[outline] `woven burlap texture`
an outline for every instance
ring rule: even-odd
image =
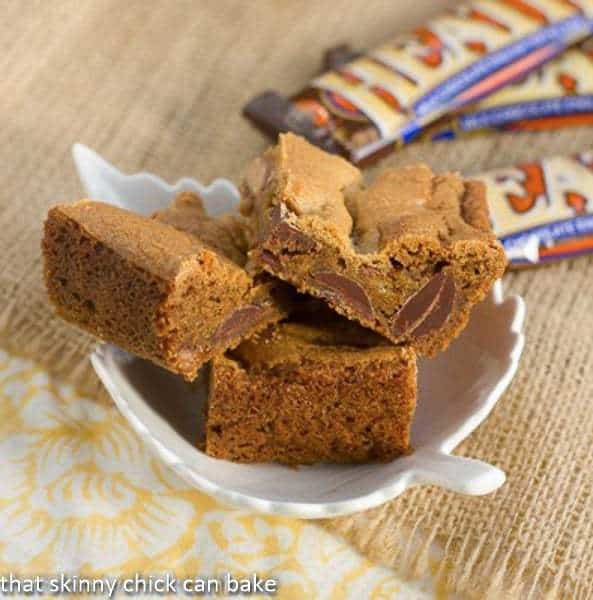
[[[57,321],[47,306],[41,280],[39,241],[43,218],[51,203],[79,198],[81,192],[70,157],[70,145],[78,140],[96,149],[126,171],[148,169],[170,180],[190,174],[206,182],[219,175],[236,179],[243,165],[266,145],[264,139],[240,117],[240,107],[252,95],[271,85],[283,92],[296,91],[317,69],[322,48],[348,39],[359,47],[371,46],[449,3],[417,0],[412,4],[375,0],[339,0],[331,3],[261,0],[254,2],[87,1],[23,2],[5,2],[1,27],[3,92],[0,96],[2,197],[0,207],[0,342],[11,351],[30,356],[91,394],[103,395],[86,359],[92,340]],[[434,488],[418,488],[373,511],[324,523],[379,562],[414,574],[435,567],[434,545],[441,546],[438,576],[449,588],[476,596],[593,598],[593,458],[592,364],[593,342],[593,259],[585,258],[505,276],[506,291],[522,294],[528,304],[527,345],[518,375],[488,420],[457,451],[496,464],[506,471],[509,480],[499,492],[484,498],[463,497]],[[491,136],[434,145],[414,144],[393,158],[396,163],[425,160],[438,169],[451,168],[471,173],[553,153],[567,153],[592,147],[593,129],[576,129],[555,133]]]

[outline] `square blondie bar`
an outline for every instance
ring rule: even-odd
[[[49,298],[59,316],[98,337],[154,362],[191,380],[195,377],[200,366],[214,355],[236,345],[245,337],[286,316],[285,299],[272,282],[260,283],[247,274],[243,267],[245,256],[241,249],[239,225],[229,217],[220,221],[204,216],[198,197],[183,196],[167,211],[150,219],[107,204],[85,200],[73,204],[56,206],[49,211],[42,244],[45,280]],[[174,220],[183,211],[186,227],[195,227],[194,236],[161,221]],[[207,230],[204,234],[210,243],[204,243],[197,235],[200,229]],[[216,244],[208,236],[208,231],[215,232]]]
[[[385,170],[367,186],[363,183],[360,171],[342,158],[327,153],[292,134],[280,135],[278,144],[252,163],[245,175],[242,186],[242,212],[250,219],[255,233],[250,254],[252,268],[264,270],[325,301],[337,312],[383,335],[396,344],[411,344],[420,354],[431,356],[444,349],[466,324],[472,307],[484,298],[495,280],[503,274],[506,264],[504,250],[491,231],[483,184],[476,181],[465,181],[456,173],[435,175],[428,166],[420,165]]]
[[[391,346],[384,338],[336,315],[329,314],[312,322],[284,322],[245,341],[235,350],[213,359],[211,366],[210,387],[206,419],[206,452],[211,456],[239,462],[258,462],[273,461],[295,465],[326,461],[344,463],[374,460],[387,461],[409,450],[410,429],[416,401],[416,357],[412,348]]]

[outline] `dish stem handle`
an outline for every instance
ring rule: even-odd
[[[421,460],[422,467],[416,467],[416,479],[418,483],[436,484],[459,493],[475,495],[482,495],[490,493],[496,490],[505,482],[506,476],[502,470],[481,460],[457,456],[444,453],[437,450],[423,449],[414,454]]]

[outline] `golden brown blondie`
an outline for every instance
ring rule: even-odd
[[[226,241],[216,247],[156,219],[149,219],[107,204],[85,200],[73,204],[56,206],[49,211],[42,245],[45,265],[45,280],[50,300],[62,318],[103,339],[150,360],[190,380],[195,377],[200,366],[212,356],[238,344],[242,339],[287,315],[282,294],[276,296],[275,285],[269,282],[261,284],[246,273],[243,267],[245,256],[230,240],[240,236],[237,223],[205,225],[227,233]],[[205,224],[209,218],[196,214]],[[157,218],[166,221],[166,213]]]
[[[380,336],[332,313],[327,309],[313,319],[281,323],[245,341],[235,350],[213,359],[211,367],[210,388],[206,424],[206,452],[212,456],[240,462],[275,461],[290,464],[307,464],[321,461],[342,462],[360,462],[370,460],[389,460],[408,451],[410,428],[416,401],[416,361],[414,352],[410,347],[393,346]]]
[[[472,306],[483,299],[495,280],[503,274],[506,264],[504,250],[491,231],[483,184],[465,180],[455,173],[436,175],[425,164],[386,170],[368,185],[363,184],[360,171],[343,159],[327,153],[292,134],[280,135],[279,143],[253,162],[247,171],[242,186],[242,212],[250,218],[255,233],[250,254],[252,267],[264,270],[325,301],[336,311],[383,335],[395,343],[411,344],[420,354],[431,356],[444,349],[467,323]]]

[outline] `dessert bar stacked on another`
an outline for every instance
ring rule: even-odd
[[[483,183],[465,180],[455,173],[436,175],[425,165],[386,170],[368,185],[362,182],[360,171],[342,158],[328,154],[293,134],[280,135],[278,144],[252,163],[243,181],[242,212],[251,220],[255,233],[250,254],[252,268],[263,270],[292,284],[299,290],[325,300],[335,311],[381,334],[396,344],[410,344],[422,355],[432,356],[447,347],[466,325],[472,307],[484,298],[495,280],[503,274],[506,264],[504,250],[491,231]]]
[[[385,170],[373,182],[365,183],[359,170],[343,159],[324,152],[295,135],[287,133],[248,168],[243,181],[241,211],[252,223],[248,269],[257,273],[266,272],[327,303],[341,318],[314,311],[306,323],[296,316],[257,335],[212,362],[207,420],[206,451],[211,455],[237,461],[272,460],[294,464],[326,460],[336,462],[388,460],[409,450],[410,428],[416,400],[416,352],[430,357],[445,349],[467,324],[471,308],[485,297],[495,280],[503,274],[507,262],[502,247],[491,232],[484,188],[479,182],[465,181],[455,173],[436,175],[425,165]]]
[[[85,200],[73,204],[56,206],[49,211],[43,242],[45,280],[50,300],[61,317],[100,338],[156,363],[190,380],[195,378],[199,368],[212,357],[236,345],[247,336],[286,316],[287,308],[284,291],[267,277],[253,279],[244,269],[245,255],[241,253],[241,239],[245,239],[238,220],[228,216],[218,221],[205,217],[199,199],[185,195],[170,210],[149,219],[107,204]],[[190,203],[193,209],[184,224],[191,235],[174,227],[178,212],[187,209]]]

